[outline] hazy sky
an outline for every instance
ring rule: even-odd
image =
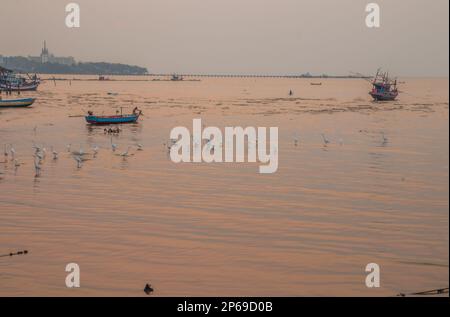
[[[0,0],[0,55],[39,55],[44,38],[51,52],[58,56],[73,56],[80,61],[106,61],[128,63],[147,67],[150,72],[213,73],[295,74],[304,72],[338,74],[347,74],[351,71],[372,74],[379,66],[387,69],[393,74],[404,76],[449,76],[449,0],[203,0]],[[368,29],[365,24],[365,5],[370,2],[377,2],[381,7],[381,29]],[[65,25],[65,6],[70,2],[77,2],[81,7],[81,29],[68,29]]]

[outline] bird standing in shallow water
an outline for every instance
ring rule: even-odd
[[[111,143],[112,151],[115,152],[117,148],[117,146],[114,142],[113,144],[113,140],[111,136]]]
[[[35,172],[35,177],[39,177],[41,172],[40,161],[36,159],[34,160]]]
[[[38,159],[38,164],[41,164],[43,159],[44,159],[44,154],[43,156],[42,152],[36,152],[34,157]]]
[[[126,151],[120,154],[120,156],[124,157],[124,158],[129,156],[129,151],[131,147],[128,147]]]
[[[384,132],[381,132],[383,141],[383,145],[387,144],[389,140],[388,139],[385,135]]]
[[[93,154],[94,158],[97,156],[99,149],[99,148],[96,144],[93,148],[94,156]]]
[[[323,141],[325,146],[329,144],[331,142],[326,138],[325,134],[322,133],[321,136],[322,134]]]
[[[10,144],[10,148],[11,158],[13,161],[15,158],[15,156],[16,152],[12,144]]]
[[[14,166],[17,170],[18,167],[20,167],[21,163],[16,159],[14,159]]]
[[[79,156],[73,156],[74,159],[77,163],[77,167],[79,170],[82,166],[82,163],[83,161],[81,157]]]
[[[51,150],[53,155],[53,160],[57,160],[58,158],[58,152],[56,152],[53,148],[52,146]]]

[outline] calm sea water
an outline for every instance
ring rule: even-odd
[[[448,79],[406,79],[398,102],[373,103],[368,94],[371,85],[362,80],[322,80],[322,86],[311,86],[308,79],[203,79],[199,81],[120,81],[108,81],[46,81],[36,93],[21,94],[39,98],[31,109],[0,109],[0,254],[26,249],[29,255],[0,258],[0,295],[110,295],[140,296],[145,283],[152,283],[156,295],[321,295],[387,296],[449,286],[449,138]],[[206,126],[279,126],[279,168],[276,174],[264,175],[258,173],[258,164],[173,164],[164,144],[174,126],[192,127],[193,118],[201,118]],[[110,135],[104,135],[103,128],[89,127],[80,116],[88,110],[109,115],[122,107],[129,112],[135,105],[144,110],[144,117],[137,125],[122,126],[123,132],[112,138],[121,153],[131,146],[131,156],[125,159],[112,152]],[[34,178],[33,142],[59,152],[59,160],[53,160],[50,152],[43,162],[41,176]],[[65,265],[72,261],[81,267],[81,289],[67,289],[65,285]],[[365,285],[365,266],[373,261],[381,266],[381,289],[368,289]],[[97,157],[90,156],[80,169],[66,149],[67,143],[91,153],[94,145],[101,147]],[[4,160],[3,144],[13,144],[20,167],[15,168],[10,156]],[[325,147],[322,140],[322,132],[332,142]],[[136,151],[138,142],[144,146],[144,151]],[[295,96],[287,97],[291,88]]]

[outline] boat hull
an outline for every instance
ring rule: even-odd
[[[33,98],[25,98],[25,99],[5,100],[0,100],[0,108],[19,108],[28,107],[32,105],[35,101],[35,99]]]
[[[379,101],[393,101],[397,98],[398,94],[399,93],[386,93],[388,94],[370,92],[369,94],[371,95],[374,100]]]
[[[20,91],[36,91],[39,85],[39,83],[35,83],[17,86],[18,85],[9,85],[4,83],[0,83],[0,89],[6,91],[11,91],[15,92]]]
[[[85,119],[89,124],[107,125],[108,124],[119,124],[136,123],[139,117],[139,115],[127,115],[123,116],[86,116]]]

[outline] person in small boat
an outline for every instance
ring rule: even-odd
[[[133,115],[138,116],[136,115],[141,115],[142,113],[142,111],[137,107],[136,106],[133,110]]]

